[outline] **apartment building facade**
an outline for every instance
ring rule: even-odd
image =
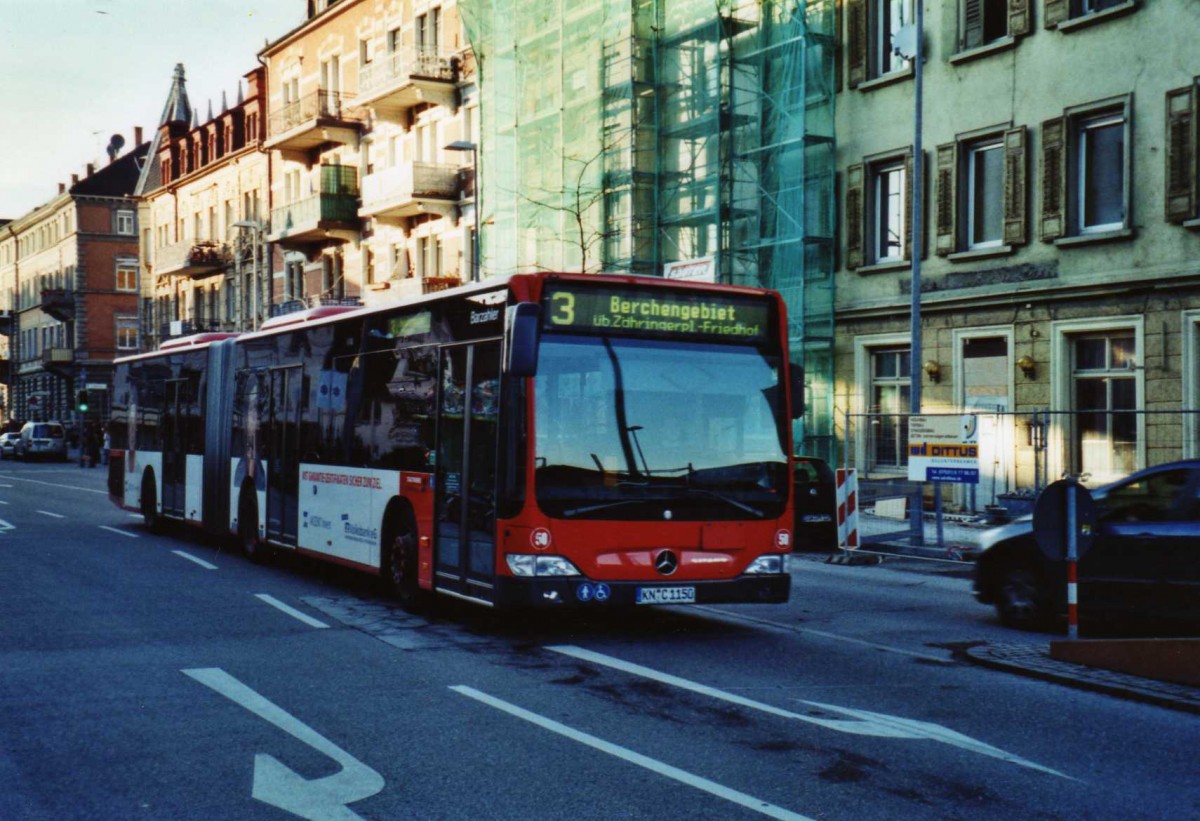
[[[905,424],[914,380],[921,379],[922,412],[1000,411],[985,441],[995,450],[980,482],[994,494],[1026,488],[1066,472],[1088,474],[1094,483],[1200,450],[1200,364],[1200,225],[1197,195],[1197,106],[1200,63],[1190,35],[1200,29],[1200,5],[1182,0],[965,0],[928,4],[925,13],[921,154],[924,173],[914,175],[915,105],[911,0],[846,0],[842,15],[842,58],[836,120],[841,213],[836,298],[836,399],[849,459],[872,476],[904,476],[907,461]],[[912,359],[911,308],[914,179],[924,187],[920,239],[920,360]]]
[[[176,66],[163,112],[136,190],[141,216],[143,337],[150,348],[169,338],[207,331],[246,331],[257,327],[266,316],[269,297],[269,257],[265,241],[269,186],[269,156],[262,150],[266,116],[264,88],[265,71],[260,67],[245,74],[232,107],[224,96],[216,115],[210,102],[203,122],[188,98],[184,66]]]
[[[271,161],[270,217],[266,240],[273,246],[271,310],[278,312],[319,303],[390,301],[464,282],[472,266],[471,174],[463,172],[475,153],[450,151],[445,146],[468,141],[472,92],[465,74],[467,44],[453,3],[389,2],[378,0],[310,2],[306,22],[265,47],[258,56],[265,66],[269,113],[264,144]]]
[[[125,139],[117,134],[109,145],[110,163],[99,168],[89,165],[85,177],[73,176],[71,185],[61,184],[55,198],[0,227],[0,296],[8,313],[8,392],[5,409],[9,421],[39,420],[80,421],[76,401],[79,391],[91,390],[89,405],[93,413],[104,413],[111,384],[113,358],[139,350],[137,206],[132,194],[149,145],[141,141],[141,129],[135,129],[131,150],[120,156]]]

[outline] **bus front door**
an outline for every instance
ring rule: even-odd
[[[497,474],[500,356],[500,343],[491,341],[445,347],[442,351],[438,427],[435,545],[436,555],[436,587],[475,600],[492,601],[495,570],[495,507]]]
[[[303,367],[289,366],[270,370],[270,398],[268,416],[266,535],[269,540],[295,546],[297,538],[299,471],[299,440]]]
[[[166,392],[164,412],[162,419],[162,474],[160,478],[162,485],[162,512],[173,517],[184,517],[186,502],[186,427],[188,423],[188,383],[186,379],[172,379],[165,383]]]

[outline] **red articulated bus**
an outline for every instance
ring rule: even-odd
[[[192,523],[217,536],[235,536],[251,558],[275,550],[292,550],[380,575],[402,601],[412,604],[434,592],[492,606],[564,606],[788,601],[787,558],[792,548],[790,464],[793,380],[788,371],[785,306],[775,291],[638,277],[541,273],[488,280],[379,308],[326,307],[274,318],[254,333],[198,335],[117,361],[111,420],[110,496],[121,507],[141,512],[150,528],[167,518]]]

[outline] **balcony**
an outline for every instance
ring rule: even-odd
[[[384,221],[401,219],[425,213],[432,213],[444,216],[449,214],[458,198],[459,186],[459,170],[457,166],[426,163],[413,163],[393,167],[364,177],[362,205],[358,212],[361,217],[372,217]]]
[[[75,361],[75,352],[73,348],[59,347],[52,347],[42,350],[41,365],[43,370],[56,373],[60,375],[69,375]]]
[[[348,111],[348,95],[330,91],[317,91],[285,105],[278,111],[271,113],[268,119],[268,132],[264,147],[280,151],[305,153],[320,145],[328,143],[356,144],[362,122]]]
[[[73,292],[62,288],[50,288],[42,290],[41,308],[43,312],[55,319],[62,322],[69,321],[74,318],[75,301]]]
[[[228,331],[227,323],[222,323],[216,320],[210,320],[193,318],[184,320],[173,320],[159,326],[159,339],[165,339],[186,336],[202,333]]]
[[[422,292],[426,294],[433,293],[456,287],[462,284],[461,278],[456,276],[431,276],[425,277],[422,281]]]
[[[188,241],[171,245],[157,250],[155,257],[154,274],[192,277],[201,276],[221,271],[233,262],[230,245],[213,241]]]
[[[358,215],[359,195],[357,169],[349,166],[322,165],[320,177],[320,192],[272,210],[267,241],[289,245],[299,245],[323,242],[327,240],[353,241],[361,228]]]
[[[414,106],[424,103],[452,107],[456,101],[456,66],[449,58],[410,49],[394,52],[361,67],[358,74],[359,94],[353,105],[373,108],[378,118],[397,122]]]

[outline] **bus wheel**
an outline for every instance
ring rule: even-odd
[[[413,529],[405,517],[395,514],[389,516],[382,535],[383,577],[386,589],[406,609],[414,611],[419,610],[426,604],[427,597],[417,583],[418,557],[417,540]]]
[[[159,532],[162,524],[157,508],[157,499],[156,484],[152,474],[148,473],[143,478],[141,489],[140,507],[146,529],[153,533]]]
[[[257,499],[253,489],[247,488],[241,492],[238,508],[238,530],[239,540],[243,553],[253,562],[263,562],[267,557],[267,548],[258,537],[258,522]]]

